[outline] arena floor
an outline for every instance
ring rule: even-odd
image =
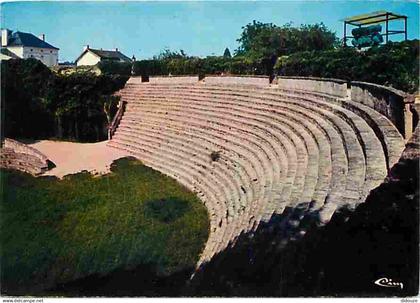
[[[37,149],[48,157],[48,158],[57,166],[43,174],[48,175],[56,176],[60,178],[68,174],[76,173],[81,171],[86,170],[94,174],[104,174],[109,172],[109,168],[112,162],[117,159],[129,155],[126,152],[109,147],[106,145],[107,141],[104,141],[96,143],[80,143],[56,141],[45,140],[41,140],[29,145]]]

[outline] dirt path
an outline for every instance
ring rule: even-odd
[[[107,141],[104,141],[96,143],[79,143],[43,140],[42,140],[28,145],[37,149],[48,157],[57,166],[47,172],[43,175],[52,175],[61,178],[65,175],[79,172],[83,170],[86,170],[95,174],[104,174],[108,172],[110,165],[114,160],[129,155],[122,151],[106,146]]]

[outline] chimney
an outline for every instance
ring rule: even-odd
[[[136,58],[133,53],[132,60],[134,63],[136,60]]]
[[[115,51],[118,51],[118,48],[115,48]]]
[[[39,34],[39,39],[43,41],[45,41],[45,34],[41,34],[40,36]]]
[[[1,46],[7,46],[8,44],[8,42],[9,36],[11,32],[7,29],[1,29]]]
[[[83,47],[83,51],[88,50],[89,49],[89,45],[87,45]]]

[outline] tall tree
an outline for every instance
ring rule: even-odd
[[[224,58],[231,58],[231,54],[229,48],[226,48],[223,55]]]
[[[282,26],[278,26],[272,23],[262,23],[255,20],[243,27],[243,31],[238,41],[240,45],[236,51],[236,55],[240,55],[255,60],[260,60],[266,67],[267,73],[271,72],[276,60],[278,56],[287,55],[301,51],[325,50],[334,48],[337,44],[338,40],[334,32],[330,31],[323,23],[310,25],[302,25],[299,27],[293,27],[291,23],[286,24]]]

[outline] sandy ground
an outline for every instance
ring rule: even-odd
[[[106,146],[107,141],[104,141],[96,143],[79,143],[43,140],[42,140],[28,145],[37,149],[48,157],[56,166],[56,167],[43,174],[46,175],[52,175],[61,178],[65,175],[79,172],[83,170],[86,170],[95,174],[104,174],[109,172],[110,165],[114,160],[128,155],[128,153]]]

